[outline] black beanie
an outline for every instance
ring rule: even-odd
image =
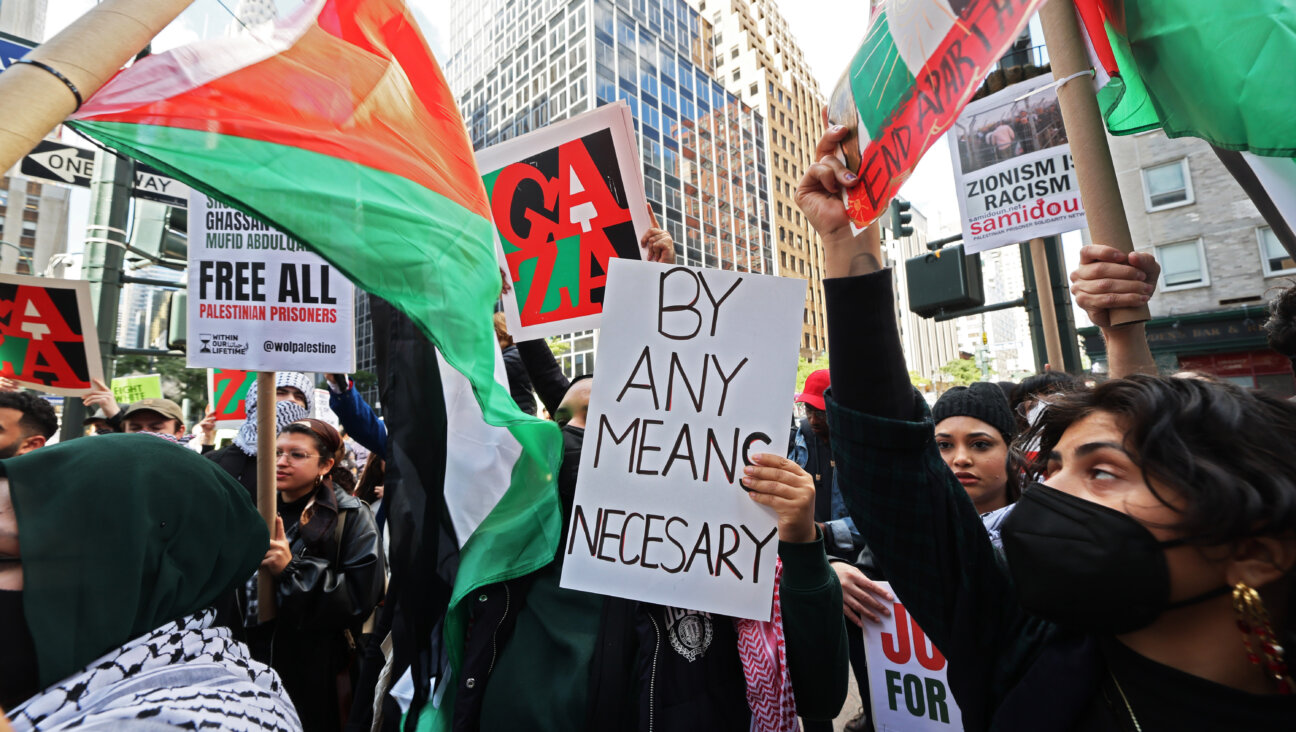
[[[934,423],[938,424],[946,418],[960,416],[971,417],[982,421],[998,429],[1006,442],[1010,442],[1015,435],[1016,423],[1008,402],[999,386],[988,382],[976,382],[967,387],[954,387],[945,392],[937,401],[931,410]]]

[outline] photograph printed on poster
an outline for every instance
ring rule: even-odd
[[[1009,100],[1000,105],[961,117],[951,131],[957,141],[960,163],[965,174],[1029,153],[1067,144],[1056,88],[1050,86],[1022,99]]]

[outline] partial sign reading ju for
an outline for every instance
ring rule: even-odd
[[[774,512],[751,501],[739,484],[744,467],[757,452],[783,453],[790,420],[805,283],[801,280],[624,260],[611,261],[601,335],[570,529],[564,547],[562,586],[678,607],[762,620],[769,619],[777,546]]]

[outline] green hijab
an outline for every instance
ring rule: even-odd
[[[208,607],[223,594],[246,581],[258,567],[268,547],[269,533],[244,488],[215,463],[156,435],[116,434],[77,439],[0,461],[0,472],[8,476],[18,527],[24,580],[23,609],[35,644],[41,686],[61,680],[112,649],[166,623]]]

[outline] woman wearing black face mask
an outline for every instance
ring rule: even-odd
[[[1140,377],[1062,399],[1042,425],[1049,484],[1028,489],[1002,530],[1009,570],[998,562],[968,496],[939,458],[926,405],[910,387],[895,323],[891,273],[884,269],[877,229],[852,237],[839,190],[859,183],[831,156],[844,130],[828,131],[798,192],[798,204],[823,237],[832,381],[828,402],[838,480],[852,515],[909,612],[948,659],[949,681],[967,730],[1289,730],[1296,727],[1296,699],[1281,648],[1290,624],[1296,551],[1296,409],[1222,384]]]

